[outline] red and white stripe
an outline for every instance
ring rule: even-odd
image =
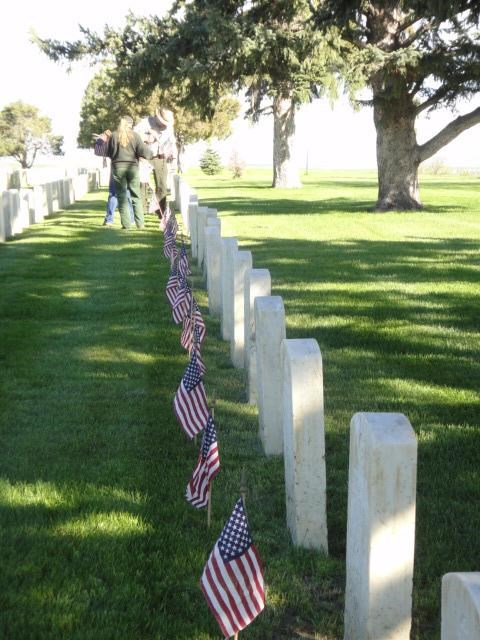
[[[220,461],[218,453],[218,445],[216,441],[210,449],[205,460],[203,461],[202,452],[200,452],[197,463],[186,489],[186,498],[195,508],[202,508],[207,506],[211,482],[220,470]]]
[[[265,605],[265,597],[262,564],[256,548],[253,544],[239,557],[233,560],[224,562],[219,550],[217,542],[205,566],[200,582],[201,588],[208,603],[225,637],[229,638],[245,628],[263,609]]]
[[[191,438],[203,430],[208,419],[209,413],[204,386],[201,380],[189,393],[187,390],[182,379],[174,399],[173,404],[174,412],[181,426],[187,435]]]

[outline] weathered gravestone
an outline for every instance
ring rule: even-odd
[[[283,372],[283,429],[287,525],[295,546],[316,549],[328,553],[328,544],[326,506],[325,431],[324,419],[322,358],[318,343],[312,339],[289,339],[282,342]]]
[[[245,333],[244,319],[245,299],[245,274],[252,266],[252,255],[250,251],[239,251],[234,255],[233,270],[233,331],[230,345],[231,349],[231,356],[232,364],[237,368],[244,368],[245,362],[245,345],[244,341]]]
[[[205,282],[208,282],[208,268],[207,245],[207,231],[212,228],[217,228],[220,235],[221,225],[221,220],[215,215],[207,215],[206,222],[204,229],[204,242],[203,257],[202,274]]]
[[[221,313],[221,230],[220,220],[216,219],[217,224],[207,227],[205,231],[206,262],[207,266],[207,279],[208,301],[209,313],[215,317],[219,317]]]
[[[417,441],[409,420],[401,413],[356,413],[351,420],[348,501],[345,613],[345,640],[410,640],[415,531]]]
[[[189,207],[189,218],[190,228],[189,228],[191,247],[191,253],[192,259],[196,260],[198,255],[198,208],[199,210],[198,202],[190,202]]]
[[[222,338],[225,340],[231,340],[233,333],[233,259],[235,254],[238,250],[238,243],[236,238],[222,238],[221,243],[222,252],[221,257],[222,298],[221,326],[222,330]]]
[[[442,581],[442,599],[441,640],[480,640],[480,572],[469,572],[459,573],[455,572],[444,575]]]
[[[248,269],[245,274],[245,307],[244,311],[245,345],[245,367],[247,371],[247,390],[248,400],[250,404],[257,404],[257,399],[256,348],[255,324],[254,301],[256,297],[263,296],[270,296],[271,292],[271,279],[270,272],[266,269]]]
[[[254,304],[256,340],[257,386],[259,421],[259,435],[266,455],[283,455],[282,386],[281,345],[286,336],[285,323],[285,312],[282,298],[278,296],[256,297]]]

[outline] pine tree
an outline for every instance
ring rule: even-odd
[[[344,70],[344,77],[352,93],[367,85],[371,90],[374,121],[377,134],[377,156],[379,189],[377,205],[378,210],[398,209],[403,210],[421,208],[418,184],[418,167],[462,132],[480,122],[480,107],[454,119],[432,138],[421,145],[417,142],[415,128],[417,118],[421,113],[431,111],[441,106],[454,108],[459,99],[472,97],[480,88],[480,36],[478,28],[480,5],[476,0],[446,2],[442,0],[376,0],[372,1],[348,0],[311,0],[310,5],[319,28],[325,30],[337,25],[346,44],[350,49],[350,63]]]
[[[219,155],[215,150],[210,147],[208,147],[203,154],[200,160],[199,165],[204,174],[210,175],[214,175],[220,173],[222,169],[221,159]]]

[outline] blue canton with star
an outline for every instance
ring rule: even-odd
[[[216,432],[212,416],[210,415],[207,421],[204,431],[202,441],[202,457],[204,461],[208,454],[209,449],[217,440],[216,436]]]
[[[197,362],[197,358],[195,353],[193,353],[190,362],[185,371],[183,379],[183,382],[186,390],[189,392],[196,386],[201,382],[202,377],[200,369]]]
[[[230,518],[226,524],[219,538],[218,545],[221,557],[225,562],[234,560],[246,552],[253,543],[253,540],[249,531],[247,519],[244,511],[242,499],[238,499],[233,512]]]

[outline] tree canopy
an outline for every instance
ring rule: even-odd
[[[374,107],[374,119],[377,132],[377,156],[379,171],[379,193],[378,208],[416,208],[420,206],[417,172],[419,164],[433,155],[463,131],[480,122],[480,107],[455,118],[433,137],[420,145],[416,142],[415,121],[421,113],[444,107],[454,110],[460,99],[468,99],[480,90],[480,33],[478,29],[480,6],[475,0],[464,0],[448,2],[441,0],[339,0],[309,0],[314,21],[320,29],[338,28],[344,41],[350,48],[350,64],[345,69],[344,78],[352,90],[367,86],[371,89],[372,97],[369,103]]]
[[[11,156],[21,163],[22,168],[29,168],[33,165],[38,153],[45,154],[51,153],[55,155],[62,155],[63,136],[53,135],[50,118],[40,115],[38,107],[18,101],[5,106],[0,112],[0,155]]]
[[[147,115],[154,113],[157,106],[161,105],[172,110],[175,116],[175,136],[180,157],[186,144],[214,138],[223,139],[230,135],[232,122],[238,115],[240,107],[239,101],[235,97],[228,95],[221,96],[216,105],[211,119],[207,119],[194,108],[188,108],[182,98],[183,85],[179,84],[165,91],[156,87],[149,96],[142,92],[140,98],[130,87],[122,85],[115,66],[105,64],[102,69],[95,75],[88,85],[82,101],[78,142],[81,147],[91,147],[93,135],[107,129],[114,129],[121,116],[127,114],[137,120]]]
[[[69,43],[37,40],[42,49],[53,59],[72,60],[86,55],[111,57],[123,84],[142,95],[149,95],[156,89],[167,91],[181,84],[182,90],[177,103],[211,117],[219,98],[227,90],[245,90],[250,102],[249,115],[257,119],[262,113],[272,112],[274,117],[274,186],[294,186],[298,183],[292,170],[291,144],[295,131],[295,111],[298,105],[326,92],[335,95],[336,80],[340,76],[353,97],[360,88],[370,87],[372,98],[362,101],[372,105],[377,135],[377,158],[379,177],[378,208],[411,209],[421,207],[418,190],[418,166],[465,130],[480,122],[480,108],[455,118],[432,138],[421,145],[417,143],[415,125],[420,114],[442,106],[454,109],[460,98],[468,99],[480,89],[480,34],[478,28],[480,6],[477,0],[339,0],[177,0],[166,17],[137,18],[130,13],[125,28],[116,31],[107,27],[101,36],[82,28],[82,39]]]
[[[136,18],[131,13],[123,30],[115,31],[107,28],[101,36],[82,28],[82,39],[71,43],[36,39],[40,46],[51,58],[73,60],[88,55],[95,57],[107,55],[113,60],[119,81],[141,95],[147,95],[157,89],[168,91],[182,87],[176,104],[212,119],[220,97],[228,91],[245,91],[249,101],[248,115],[255,119],[264,113],[273,113],[276,123],[274,139],[274,157],[279,167],[279,175],[286,172],[281,168],[290,162],[290,144],[294,131],[294,113],[298,105],[319,95],[327,89],[333,93],[335,86],[333,70],[341,64],[341,59],[332,44],[333,35],[326,36],[317,29],[310,18],[307,0],[281,0],[277,2],[234,0],[224,1],[178,0],[167,17]]]

